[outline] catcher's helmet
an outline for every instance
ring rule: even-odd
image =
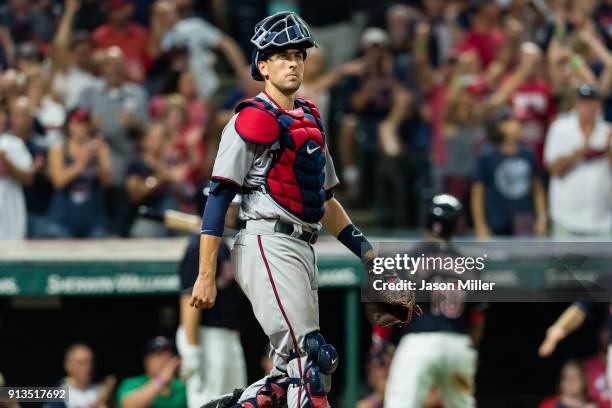
[[[291,46],[303,50],[305,55],[305,49],[318,46],[313,38],[309,27],[300,16],[293,12],[279,12],[267,17],[256,24],[254,34],[250,41],[255,47],[252,54],[251,63],[251,74],[253,78],[258,81],[263,81],[263,78],[257,67],[257,62],[267,58],[270,52]]]
[[[458,219],[462,210],[462,206],[458,199],[451,195],[445,194],[435,196],[432,200],[426,218],[426,229],[438,237],[444,239],[450,239],[454,233]]]

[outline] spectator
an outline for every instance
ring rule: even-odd
[[[63,137],[62,126],[64,125],[66,117],[66,110],[56,94],[51,89],[50,78],[44,76],[41,74],[29,76],[27,83],[26,95],[32,103],[34,119],[43,134],[43,138],[47,147],[63,141]]]
[[[122,51],[125,58],[125,70],[127,78],[132,81],[140,83],[144,82],[147,70],[150,64],[150,59],[147,53],[147,49],[149,40],[149,34],[146,28],[132,21],[132,15],[134,11],[134,6],[131,0],[108,0],[108,22],[97,28],[93,33],[92,37],[97,49],[107,49],[113,47],[119,47]]]
[[[587,383],[583,367],[578,361],[570,360],[563,365],[560,378],[558,395],[545,399],[539,406],[539,408],[597,408],[597,405],[589,401],[588,394]]]
[[[395,86],[392,95],[392,106],[389,113],[378,126],[378,139],[380,150],[379,167],[377,171],[378,179],[376,186],[377,206],[381,223],[384,227],[395,226],[417,225],[424,214],[422,204],[426,198],[425,194],[429,194],[430,180],[430,167],[428,157],[431,134],[431,128],[429,123],[423,116],[419,102],[415,94],[400,86]],[[407,218],[409,214],[414,215],[412,219]]]
[[[102,237],[107,234],[105,222],[104,187],[110,183],[111,173],[111,165],[109,149],[101,136],[94,133],[89,113],[82,109],[75,109],[68,116],[66,128],[67,132],[67,139],[63,144],[54,146],[49,153],[49,164],[50,174],[55,190],[49,213],[49,217],[53,224],[51,235],[55,238],[67,238],[71,237],[90,238]]]
[[[612,400],[612,391],[606,377],[606,370],[608,345],[610,344],[609,337],[609,332],[607,326],[601,326],[597,332],[598,348],[596,353],[584,360],[583,365],[588,386],[589,394],[589,398],[598,404],[598,408],[603,408],[610,407]]]
[[[470,78],[477,78],[481,71],[477,55],[473,52],[465,52],[458,55],[451,55],[442,65],[432,91],[433,96],[439,96],[432,101],[432,123],[433,131],[432,150],[434,163],[438,165],[434,170],[435,183],[441,191],[456,197],[461,201],[465,208],[469,208],[469,198],[472,181],[475,160],[478,148],[485,138],[483,126],[476,108],[482,97],[472,85]],[[463,212],[459,218],[457,232],[461,234],[467,231],[469,212]]]
[[[29,98],[21,96],[12,103],[10,111],[10,133],[20,138],[25,144],[33,160],[32,165],[32,180],[24,189],[28,218],[27,222],[28,228],[28,236],[38,238],[45,236],[46,215],[53,190],[46,172],[46,163],[49,144],[43,136],[36,132],[34,124],[34,112],[32,104]]]
[[[521,122],[521,142],[527,146],[536,156],[538,167],[542,165],[543,146],[548,127],[555,115],[556,108],[554,103],[551,84],[546,80],[545,71],[541,63],[542,59],[539,47],[533,43],[525,42],[520,47],[519,63],[516,68],[502,79],[500,85],[490,98],[489,104],[494,107],[502,106],[508,103],[511,105],[513,116]]]
[[[22,139],[17,136],[3,132],[0,136],[0,214],[0,240],[25,238],[27,225],[27,214],[23,186],[31,185],[34,175],[32,164],[32,157]],[[5,118],[6,112],[2,109],[0,116]]]
[[[51,42],[54,26],[52,19],[39,8],[35,1],[28,0],[10,0],[0,8],[0,26],[8,28],[12,39],[16,45],[26,42],[34,42],[37,46],[41,46],[45,43]]]
[[[94,369],[94,354],[90,347],[82,343],[75,343],[70,346],[65,353],[64,366],[67,376],[64,378],[59,386],[67,386],[69,397],[68,402],[64,403],[48,403],[43,406],[45,408],[103,408],[107,407],[116,383],[116,378],[113,376],[107,376],[101,384],[93,383]]]
[[[128,201],[125,196],[124,181],[128,162],[134,157],[136,149],[136,143],[132,135],[142,127],[148,121],[147,108],[148,104],[146,92],[140,85],[126,81],[124,75],[125,62],[122,51],[116,47],[112,47],[105,52],[103,63],[102,81],[98,81],[85,89],[81,95],[78,106],[83,108],[91,114],[94,125],[99,126],[111,151],[112,169],[112,179],[108,194],[109,211],[115,232],[123,235],[127,234],[125,220],[128,209]]]
[[[206,163],[205,158],[206,147],[203,137],[203,129],[200,125],[190,126],[188,120],[188,112],[185,100],[182,96],[174,94],[167,97],[163,117],[163,121],[169,130],[171,135],[169,148],[167,156],[168,160],[174,165],[177,171],[182,167],[184,175],[181,180],[185,191],[178,193],[183,193],[184,197],[190,201],[197,186],[202,182],[203,172],[205,170],[212,171],[212,163]]]
[[[495,0],[480,0],[473,2],[476,4],[473,18],[470,29],[466,32],[464,40],[457,44],[460,51],[475,50],[479,57],[482,65],[486,68],[496,57],[498,52],[506,40],[505,36],[500,27],[500,8],[498,4]]]
[[[509,108],[498,108],[491,115],[487,122],[487,135],[492,144],[483,147],[476,160],[474,183],[472,187],[472,215],[477,236],[484,239],[496,235],[531,235],[544,236],[546,232],[546,209],[544,188],[538,172],[534,154],[519,142],[521,133],[521,123],[513,117]]]
[[[150,126],[141,142],[139,156],[128,165],[126,184],[126,190],[130,201],[132,205],[131,218],[135,217],[138,206],[142,205],[159,210],[177,209],[177,204],[174,192],[174,185],[177,175],[166,159],[167,150],[170,142],[170,135],[167,127],[160,123],[155,123]],[[159,223],[139,218],[131,228],[130,237],[156,237],[168,235],[168,231]],[[177,176],[184,176],[180,172]]]
[[[93,43],[89,33],[81,31],[73,35],[72,30],[79,7],[79,0],[67,0],[53,42],[51,52],[51,59],[53,71],[53,81],[54,88],[59,94],[66,108],[70,110],[76,106],[79,97],[85,88],[92,85],[95,80],[93,73],[92,57]]]
[[[175,344],[168,338],[159,336],[150,340],[145,347],[145,355],[143,361],[145,371],[143,375],[128,378],[122,381],[117,391],[117,405],[121,408],[149,407],[154,408],[187,408],[186,392],[184,383],[177,378],[177,372],[180,366],[180,360],[176,355]]]
[[[580,86],[573,111],[566,115],[561,116],[552,123],[548,133],[544,154],[544,161],[551,175],[549,191],[549,203],[552,222],[552,233],[555,238],[568,238],[574,236],[593,236],[610,237],[612,214],[611,178],[610,169],[612,157],[612,132],[609,124],[605,122],[601,116],[601,104],[599,91],[593,86],[587,84]]]
[[[209,23],[193,15],[192,0],[181,1],[180,5],[167,0],[158,0],[155,5],[151,23],[152,35],[149,50],[150,55],[156,59],[163,51],[167,51],[178,45],[186,46],[190,53],[189,68],[195,76],[198,92],[201,97],[208,98],[216,92],[219,86],[219,78],[214,69],[215,59],[213,53],[215,49],[219,50],[229,62],[235,73],[239,82],[246,86],[251,80],[246,60],[240,48],[234,40]]]
[[[394,352],[394,348],[391,343],[386,343],[383,349],[371,354],[367,366],[367,382],[372,391],[369,395],[357,402],[356,408],[382,408],[384,405],[384,396],[390,367]]]
[[[358,184],[360,202],[368,206],[373,205],[373,196],[371,192],[371,186],[375,185],[374,178],[378,153],[377,128],[378,124],[388,113],[392,102],[391,97],[393,84],[393,57],[388,47],[389,38],[386,32],[382,29],[370,27],[363,32],[361,39],[364,61],[366,66],[362,75],[350,77],[346,85],[347,90],[350,90],[348,96],[349,108],[352,114],[344,122],[340,137],[340,146],[342,167],[349,189]]]

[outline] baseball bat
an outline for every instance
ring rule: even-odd
[[[195,215],[173,210],[160,210],[145,206],[140,206],[138,210],[139,215],[143,218],[163,223],[164,226],[169,229],[181,232],[196,233],[200,232],[201,222],[201,217]]]

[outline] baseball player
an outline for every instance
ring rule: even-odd
[[[401,330],[403,335],[392,361],[384,399],[384,408],[405,408],[420,407],[428,397],[433,386],[437,389],[444,406],[458,408],[475,406],[475,400],[473,396],[477,353],[473,346],[479,342],[484,320],[484,305],[480,303],[468,303],[464,292],[457,289],[442,296],[437,290],[428,294],[428,303],[421,303],[422,314]],[[460,257],[459,253],[450,242],[455,230],[458,219],[461,213],[461,205],[455,197],[448,195],[438,195],[433,198],[427,216],[425,242],[412,251],[417,257],[422,254],[426,257]],[[421,269],[411,276],[430,282],[456,282],[460,279],[473,279],[477,277],[467,271],[459,275],[453,270],[429,270]],[[386,342],[391,334],[390,330],[373,326],[372,347],[374,351]]]
[[[193,288],[191,306],[208,309],[216,303],[215,266],[223,229],[223,221],[228,205],[237,193],[242,192],[240,218],[245,221],[245,226],[236,237],[232,253],[236,280],[250,301],[255,315],[271,343],[271,356],[274,366],[270,374],[243,390],[215,401],[206,406],[261,408],[277,404],[285,399],[289,407],[327,408],[331,375],[337,367],[338,356],[334,347],[326,342],[319,328],[319,315],[316,257],[313,246],[322,225],[357,256],[362,256],[362,247],[371,251],[368,241],[352,223],[341,205],[333,196],[332,190],[338,182],[317,107],[309,101],[294,97],[302,82],[306,49],[316,45],[307,25],[296,13],[280,12],[266,18],[257,24],[251,41],[254,45],[251,69],[253,78],[264,83],[264,92],[239,104],[234,115],[223,131],[212,175],[212,184],[204,213],[200,241],[199,274]]]
[[[567,308],[551,326],[547,329],[545,338],[539,348],[538,352],[541,357],[548,357],[554,352],[559,342],[566,338],[570,334],[579,328],[584,322],[594,311],[601,303],[586,301],[577,301]],[[612,304],[607,304],[609,312],[607,319],[607,325],[609,334],[608,339],[607,366],[607,375],[608,389],[612,383]],[[597,280],[597,284],[608,292],[612,291],[612,275],[604,275]]]

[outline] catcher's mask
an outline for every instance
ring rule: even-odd
[[[458,199],[451,195],[448,194],[436,195],[432,200],[426,218],[426,228],[437,237],[448,240],[452,237],[455,231],[457,222],[462,210],[462,206]]]
[[[272,53],[282,49],[291,48],[300,49],[306,58],[306,48],[316,47],[317,45],[312,36],[309,27],[300,16],[293,12],[289,12],[283,11],[267,17],[255,25],[255,32],[250,41],[255,47],[252,53],[251,60],[251,76],[258,81],[263,81],[263,77],[257,67],[257,62],[268,58]]]

